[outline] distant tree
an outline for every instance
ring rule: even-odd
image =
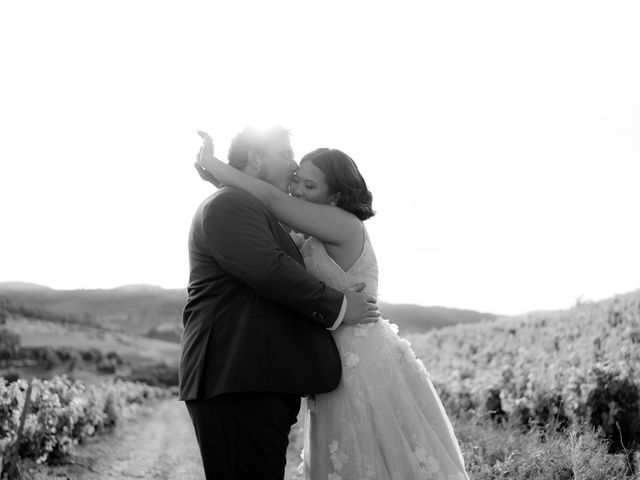
[[[114,362],[105,359],[98,363],[96,367],[98,372],[100,373],[107,374],[115,374],[116,370],[116,365]]]
[[[124,363],[123,359],[122,358],[117,352],[113,351],[109,351],[106,355],[106,359],[108,359],[108,360],[116,365],[123,365]]]
[[[20,349],[20,336],[6,329],[0,329],[0,359],[14,359],[18,357]]]
[[[38,355],[38,359],[41,363],[47,370],[51,370],[62,363],[60,358],[57,352],[52,348],[48,347],[44,347],[39,350]]]
[[[181,330],[177,327],[173,329],[170,329],[154,327],[147,332],[147,336],[153,338],[173,342],[180,342],[181,338]]]
[[[82,351],[81,356],[82,360],[88,363],[99,363],[103,360],[104,356],[102,352],[95,348],[90,348],[92,349]]]
[[[142,382],[152,386],[165,387],[178,386],[178,370],[177,366],[169,366],[163,363],[158,363],[156,364],[141,366],[133,369],[130,375],[126,380],[133,381]]]

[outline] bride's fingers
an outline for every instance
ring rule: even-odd
[[[207,132],[201,131],[197,131],[198,135],[202,137],[204,141],[206,141],[208,140],[212,142],[212,138]]]
[[[204,157],[212,157],[214,154],[214,149],[213,145],[214,144],[209,141],[205,140],[201,150],[201,156]]]
[[[213,141],[210,135],[203,131],[198,131],[198,135],[203,139],[203,144],[200,151],[200,157],[207,156],[213,156],[214,152],[214,148]]]
[[[202,137],[204,146],[211,149],[213,152],[213,141],[211,136],[207,133],[203,131],[198,131],[198,134]]]

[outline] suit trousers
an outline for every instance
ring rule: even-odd
[[[207,480],[283,480],[290,428],[296,422],[301,400],[299,394],[261,393],[229,393],[206,399],[186,400],[186,405],[193,423]]]

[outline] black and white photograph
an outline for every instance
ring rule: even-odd
[[[256,1],[100,2],[0,2],[0,480],[149,480],[640,480],[640,4],[632,1],[430,1],[361,2]]]

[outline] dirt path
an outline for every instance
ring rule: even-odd
[[[132,421],[127,422],[111,435],[105,436],[77,450],[77,462],[80,458],[93,460],[87,471],[75,477],[79,480],[120,479],[124,480],[137,479],[205,480],[194,432],[186,409],[183,403],[173,398],[161,401]]]
[[[92,439],[87,444],[77,447],[68,462],[61,466],[49,467],[44,471],[34,472],[26,477],[35,480],[51,479],[94,480],[110,479],[127,480],[165,479],[178,480],[204,480],[204,474],[193,428],[184,403],[173,398],[155,403],[145,411],[140,413],[135,419],[125,422],[113,433]],[[292,440],[287,457],[288,459],[285,480],[298,480],[300,477],[296,470],[299,461],[300,427],[296,424],[292,429]]]

